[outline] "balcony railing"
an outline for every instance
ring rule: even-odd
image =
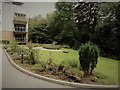
[[[15,33],[26,33],[26,29],[24,28],[16,28],[12,31]]]
[[[14,32],[15,31],[20,32],[26,32],[26,31],[25,27],[24,29],[20,28],[15,28]]]
[[[15,42],[16,41],[20,43],[26,43],[26,39],[18,38],[20,39],[15,38]]]
[[[18,21],[23,22],[27,22],[27,18],[23,16],[15,16],[13,21]]]

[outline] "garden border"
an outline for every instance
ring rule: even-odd
[[[75,83],[61,80],[58,80],[50,78],[40,75],[36,74],[24,69],[16,64],[11,58],[5,49],[4,50],[4,51],[6,54],[8,58],[10,63],[17,69],[22,72],[30,76],[32,76],[36,78],[44,80],[49,82],[58,84],[66,86],[76,87],[87,88],[118,88],[119,85],[97,85],[87,84]]]

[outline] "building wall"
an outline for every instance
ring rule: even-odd
[[[24,6],[24,4],[21,8],[21,6],[17,6],[12,4],[12,5],[7,3],[3,3],[2,8],[2,29],[5,30],[11,31],[15,28],[12,27],[14,27],[13,22],[14,16],[14,12],[20,13],[27,14],[26,11],[27,10]]]
[[[27,15],[26,10],[27,12],[26,6],[25,8],[23,4],[23,6],[18,6],[11,4],[3,2],[2,5],[2,40],[9,40],[11,42],[15,40],[14,37],[14,32],[13,34],[14,28],[14,23],[21,24],[26,24],[26,32],[28,32],[28,20],[27,18],[27,22],[24,22],[14,21],[15,15],[14,14],[15,12],[18,13],[26,14],[26,19],[27,17]],[[28,40],[28,34],[26,34],[26,43]]]
[[[14,41],[14,35],[12,31],[8,30],[3,30],[2,32],[2,36],[3,40],[9,40],[10,42]]]

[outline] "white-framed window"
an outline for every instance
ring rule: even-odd
[[[14,24],[15,31],[21,32],[25,32],[26,30],[26,25],[22,24]]]
[[[15,17],[18,16],[26,17],[26,14],[20,13],[15,13],[17,12],[14,13]]]
[[[15,38],[16,41],[19,42],[25,42],[26,38],[25,40],[25,35],[16,35]]]

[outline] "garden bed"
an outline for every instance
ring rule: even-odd
[[[65,81],[78,83],[89,84],[99,85],[103,85],[103,83],[100,79],[99,81],[99,75],[96,77],[95,75],[91,75],[91,76],[84,78],[83,76],[82,78],[82,73],[81,75],[81,76],[78,76],[80,77],[70,74],[70,72],[68,71],[64,72],[66,71],[60,71],[56,72],[56,73],[50,70],[45,70],[41,71],[39,70],[35,70],[33,65],[25,64],[21,64],[19,60],[16,61],[16,59],[14,62],[23,68],[34,73],[41,75],[46,77],[60,80],[64,80]],[[73,69],[72,71],[74,72]],[[78,72],[81,73],[83,72]]]
[[[45,76],[51,78],[67,81],[80,83],[89,84],[109,85],[114,85],[118,84],[118,75],[116,66],[118,63],[117,61],[109,59],[109,62],[108,62],[107,58],[100,57],[99,60],[99,62],[97,68],[95,70],[93,75],[87,77],[83,77],[83,73],[80,69],[79,66],[80,68],[79,62],[78,51],[70,49],[61,49],[63,50],[68,52],[69,53],[57,52],[53,52],[45,50],[39,50],[38,53],[38,58],[37,56],[38,61],[34,65],[26,63],[28,58],[26,53],[28,53],[28,49],[25,48],[19,48],[20,50],[16,51],[15,52],[11,51],[11,49],[7,47],[8,48],[6,48],[9,54],[15,63],[24,68],[27,70],[28,70],[37,74]],[[24,51],[24,55],[25,61],[24,59],[23,63],[22,65],[20,56],[21,49]],[[111,67],[112,70],[108,70],[110,68],[107,67]],[[109,63],[108,65],[103,65],[107,63]],[[107,70],[107,71],[104,72],[104,70]],[[113,74],[110,73],[112,72]],[[111,65],[112,63],[112,67]]]

